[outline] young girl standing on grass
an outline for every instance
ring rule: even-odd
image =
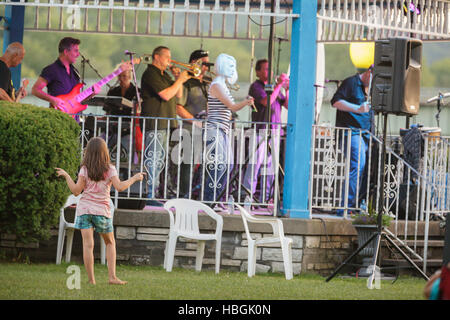
[[[83,245],[83,259],[90,283],[95,285],[94,268],[94,257],[93,253],[94,243],[94,230],[100,233],[106,244],[106,254],[109,278],[109,284],[127,284],[116,276],[116,248],[114,236],[110,206],[110,192],[111,184],[120,192],[126,189],[136,182],[143,180],[144,173],[138,173],[129,179],[124,181],[120,181],[115,167],[110,164],[109,152],[105,141],[98,137],[90,139],[86,147],[84,156],[78,176],[78,180],[76,184],[67,172],[60,168],[55,168],[57,175],[64,177],[71,192],[77,197],[83,191],[84,191],[77,205],[76,212],[76,222],[75,227],[81,230]]]

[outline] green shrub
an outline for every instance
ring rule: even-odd
[[[70,192],[64,179],[58,178],[55,173],[55,167],[62,167],[74,178],[80,162],[80,148],[79,139],[80,129],[75,120],[68,115],[57,110],[21,104],[16,104],[0,101],[0,233],[16,234],[18,240],[24,242],[48,239],[50,235],[50,228],[58,223],[59,211]]]

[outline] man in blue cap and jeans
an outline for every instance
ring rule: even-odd
[[[373,113],[367,100],[368,98],[373,66],[372,66],[361,74],[356,74],[345,79],[339,87],[331,100],[331,105],[337,109],[336,116],[336,127],[342,127],[351,129],[344,132],[343,140],[344,138],[344,155],[347,155],[347,148],[348,134],[351,134],[350,167],[349,178],[348,199],[347,208],[356,208],[359,204],[355,202],[365,193],[365,185],[363,181],[370,135],[367,131],[371,131],[373,120]],[[345,207],[344,191],[340,206]],[[337,211],[337,216],[343,216],[343,210],[341,209]]]

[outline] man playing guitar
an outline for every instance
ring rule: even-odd
[[[47,101],[50,103],[50,107],[62,110],[67,110],[66,100],[65,101],[57,96],[68,94],[76,85],[80,83],[80,77],[79,73],[73,65],[80,54],[79,49],[80,40],[69,37],[65,37],[59,43],[59,56],[57,60],[43,69],[38,79],[32,88],[32,94],[39,98]],[[95,85],[94,84],[93,95],[99,93],[101,88]],[[47,92],[42,90],[47,86]]]

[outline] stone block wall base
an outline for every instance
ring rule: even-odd
[[[357,247],[357,234],[350,221],[333,219],[325,220],[326,230],[321,220],[296,219],[282,218],[286,236],[293,239],[292,252],[293,274],[308,273],[317,273],[328,277]],[[117,258],[119,264],[163,266],[166,242],[168,238],[169,224],[168,214],[162,210],[148,211],[117,209],[114,218]],[[224,226],[222,238],[220,271],[247,272],[248,241],[240,216],[223,214]],[[45,262],[54,262],[56,257],[57,227],[55,227],[50,240],[27,244],[20,243],[14,235],[0,234],[0,258],[4,256],[15,258],[20,254],[32,261]],[[274,245],[257,247],[257,256],[256,273],[284,273],[284,267],[281,248]],[[180,237],[177,242],[173,268],[183,268],[194,269],[197,245],[197,241]],[[215,270],[215,241],[206,241],[202,270]],[[82,264],[82,240],[79,232],[75,232],[71,260]],[[260,238],[271,236],[271,228],[267,225],[251,224],[251,236]],[[200,215],[199,226],[202,232],[210,233],[215,231],[215,226],[206,215]],[[443,240],[444,235],[433,220],[430,224],[430,237]],[[94,255],[97,262],[100,258],[100,249],[99,237],[95,236]],[[429,255],[442,253],[442,247],[429,249]],[[390,253],[382,248],[382,255]],[[356,272],[354,268],[342,272]]]

